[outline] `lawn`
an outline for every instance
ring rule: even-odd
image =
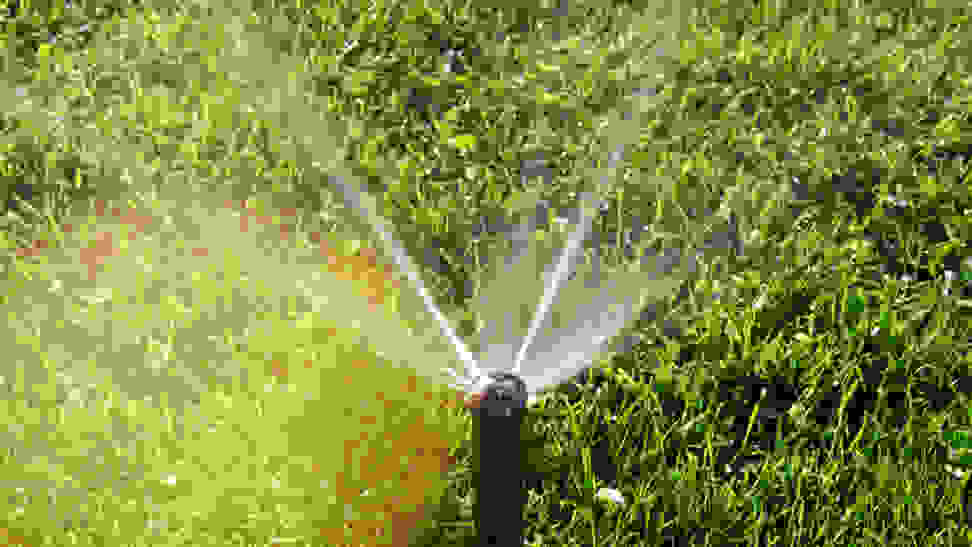
[[[538,240],[557,240],[585,190],[606,198],[586,246],[588,258],[616,266],[669,256],[681,267],[679,290],[649,303],[590,369],[532,404],[524,433],[530,449],[527,543],[534,545],[971,545],[972,527],[963,498],[972,460],[970,313],[972,306],[970,89],[968,8],[944,8],[934,2],[688,2],[532,2],[479,5],[451,0],[245,4],[168,2],[66,4],[54,1],[0,7],[4,49],[0,157],[5,328],[0,383],[4,451],[0,457],[0,545],[330,545],[312,532],[345,520],[324,495],[345,491],[299,470],[347,465],[334,448],[362,433],[338,418],[356,400],[375,407],[375,385],[407,383],[388,362],[456,359],[403,333],[410,288],[389,281],[389,257],[369,255],[375,237],[334,192],[336,176],[369,195],[417,263],[438,304],[465,338],[474,334],[481,311],[471,305],[519,221],[535,219]],[[426,453],[401,465],[426,472],[397,486],[417,495],[400,504],[426,504],[416,545],[472,545],[469,420],[461,411],[433,411],[417,390],[384,399],[353,477],[365,484],[376,454]],[[434,398],[451,397],[434,382],[425,386]],[[621,148],[621,166],[607,160]]]

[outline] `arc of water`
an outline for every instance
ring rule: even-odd
[[[525,357],[539,329],[562,285],[570,274],[570,265],[582,248],[583,242],[586,238],[591,228],[595,212],[599,209],[604,197],[594,192],[590,192],[582,195],[580,211],[580,222],[571,235],[561,255],[557,265],[546,285],[543,296],[534,314],[527,334],[517,354],[513,368],[513,373],[519,375]],[[623,152],[623,144],[618,146],[616,150],[611,153],[607,172],[602,177],[600,183],[600,189],[608,188],[610,181],[610,173],[614,172]]]
[[[441,368],[459,384],[455,386],[468,391],[482,375],[478,363],[463,341],[455,332],[448,320],[440,311],[419,276],[418,271],[408,254],[394,235],[388,224],[375,210],[374,198],[369,193],[356,191],[341,174],[333,176],[336,184],[345,198],[370,225],[379,237],[386,253],[392,257],[401,272],[405,273],[416,292],[421,298],[427,311],[432,314],[446,338],[451,342],[466,368],[465,377],[461,377],[457,372],[448,367]]]
[[[590,193],[584,193],[582,197],[581,216],[580,223],[570,236],[554,270],[549,277],[542,298],[533,315],[528,332],[523,341],[516,356],[512,370],[513,374],[519,375],[522,364],[527,351],[535,337],[542,321],[549,310],[561,286],[569,274],[570,264],[582,248],[582,244],[592,224],[593,216],[585,210],[593,200],[595,211],[601,201]]]

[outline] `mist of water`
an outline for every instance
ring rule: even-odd
[[[512,372],[524,379],[532,395],[553,387],[575,375],[603,349],[606,343],[634,318],[642,303],[640,296],[644,289],[661,289],[662,296],[671,289],[669,280],[665,287],[654,286],[632,276],[630,272],[618,272],[603,288],[584,286],[583,278],[574,283],[573,298],[566,298],[565,289],[574,272],[573,265],[583,251],[583,243],[590,236],[594,219],[603,202],[603,196],[610,183],[611,174],[621,159],[624,148],[620,146],[610,154],[608,167],[602,176],[597,191],[582,194],[578,224],[571,234],[553,271],[546,278],[543,296],[537,307],[528,331],[517,354]],[[562,328],[551,327],[541,334],[541,327],[549,317],[555,301],[570,315]]]
[[[411,259],[386,222],[376,211],[371,196],[357,190],[337,176],[336,183],[346,199],[379,236],[385,251],[408,278],[426,310],[434,317],[440,330],[466,367],[465,376],[447,368],[441,369],[458,382],[457,386],[468,393],[476,391],[487,381],[486,372],[512,372],[524,381],[531,396],[553,388],[582,371],[638,313],[648,299],[662,299],[676,293],[686,273],[667,266],[663,258],[650,265],[651,272],[621,270],[611,272],[602,283],[597,260],[591,265],[583,264],[584,243],[589,237],[615,167],[621,159],[622,149],[618,148],[610,157],[609,164],[595,191],[582,193],[577,224],[570,232],[562,249],[554,248],[549,255],[541,251],[541,241],[532,237],[533,226],[528,220],[510,237],[515,251],[507,267],[485,285],[477,296],[474,307],[486,323],[478,334],[478,361],[434,302]],[[597,286],[589,286],[593,276]]]
[[[570,264],[583,249],[582,245],[591,229],[593,218],[589,205],[596,200],[593,206],[593,211],[598,211],[601,202],[590,193],[585,193],[582,198],[582,204],[580,212],[581,219],[577,228],[571,235],[555,269],[549,277],[542,299],[531,322],[530,329],[521,346],[515,360],[513,367],[513,374],[519,374],[525,356],[562,285],[570,273]]]
[[[442,314],[422,281],[417,269],[402,245],[395,237],[387,223],[375,210],[373,198],[365,192],[359,192],[350,185],[340,176],[335,176],[334,180],[348,203],[354,207],[362,218],[366,221],[380,238],[386,253],[392,257],[399,269],[408,278],[417,294],[421,297],[426,310],[435,318],[443,334],[453,346],[466,368],[464,376],[448,367],[441,369],[458,383],[457,387],[468,390],[472,389],[476,382],[482,375],[478,363],[461,338],[457,335],[446,317]]]

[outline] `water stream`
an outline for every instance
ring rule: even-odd
[[[478,378],[482,376],[479,365],[461,338],[457,335],[446,317],[442,314],[429,293],[411,259],[400,242],[396,238],[385,220],[376,212],[372,197],[364,192],[358,192],[340,176],[335,176],[334,181],[346,199],[368,223],[379,236],[387,254],[391,256],[401,272],[406,275],[415,291],[421,298],[427,311],[436,319],[443,334],[452,345],[466,367],[465,375],[446,367],[442,370],[458,382],[458,387],[471,390]]]
[[[624,148],[618,147],[610,156],[609,163],[596,189],[582,194],[578,221],[561,249],[550,247],[549,241],[532,237],[533,226],[528,221],[512,236],[515,253],[506,268],[484,285],[473,306],[486,321],[478,335],[478,361],[434,302],[407,253],[383,218],[377,213],[371,196],[354,188],[340,177],[335,177],[336,184],[346,200],[380,237],[384,249],[410,281],[424,308],[436,321],[440,330],[465,366],[464,373],[447,368],[443,369],[467,393],[474,392],[488,381],[486,374],[492,372],[512,372],[523,379],[531,396],[546,391],[573,377],[587,366],[614,336],[631,321],[648,301],[673,295],[684,278],[683,270],[652,265],[650,274],[623,268],[600,280],[599,263],[583,264],[584,241],[591,235],[593,223]],[[517,251],[513,238],[525,240],[526,250]],[[523,318],[531,316],[524,332]]]

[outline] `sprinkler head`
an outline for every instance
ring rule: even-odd
[[[480,397],[473,408],[475,453],[474,464],[474,486],[476,490],[475,515],[477,533],[482,547],[504,547],[522,544],[524,527],[523,512],[526,500],[526,490],[523,480],[524,462],[520,431],[526,411],[527,393],[525,383],[517,376],[507,373],[490,373],[489,382],[479,393]]]
[[[484,412],[491,417],[511,417],[514,411],[526,408],[527,394],[525,383],[518,377],[512,374],[503,372],[495,372],[488,375],[489,382],[484,385],[478,400],[478,405],[480,412]]]

